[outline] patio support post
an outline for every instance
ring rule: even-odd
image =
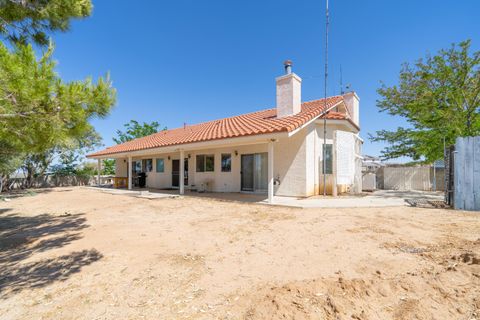
[[[128,158],[128,170],[127,174],[128,178],[128,189],[131,190],[132,188],[132,158],[130,155]]]
[[[273,203],[274,191],[274,141],[269,141],[268,146],[268,203]]]
[[[101,185],[100,180],[101,163],[101,160],[99,159],[97,159],[97,185],[99,186]]]
[[[185,173],[184,162],[184,151],[182,150],[180,150],[180,161],[179,186],[179,191],[180,195],[183,195],[184,193],[184,177]]]

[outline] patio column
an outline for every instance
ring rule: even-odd
[[[132,188],[132,158],[130,155],[128,158],[128,170],[127,174],[128,178],[128,189],[131,190]]]
[[[179,191],[180,195],[183,195],[184,193],[184,176],[185,172],[184,163],[184,151],[182,150],[180,150],[180,163],[179,184]]]
[[[274,194],[274,141],[269,141],[268,146],[268,203],[272,203],[275,201],[273,200]]]
[[[100,180],[101,163],[101,160],[99,159],[97,159],[97,183],[99,187],[101,185]]]

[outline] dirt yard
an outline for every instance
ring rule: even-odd
[[[204,198],[148,199],[124,195],[114,195],[83,188],[59,188],[5,202],[0,200],[0,319],[315,319],[480,319],[480,214],[448,210],[401,207],[340,209],[297,209],[221,201]]]

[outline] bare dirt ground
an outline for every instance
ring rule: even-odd
[[[0,203],[0,319],[339,319],[480,319],[480,214],[449,210],[400,207],[375,208],[297,209],[221,201],[204,198],[149,199],[109,194],[82,188],[58,188]]]

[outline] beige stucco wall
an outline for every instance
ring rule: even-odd
[[[118,177],[127,177],[128,165],[128,159],[124,158],[116,158],[115,165],[115,176]]]
[[[275,188],[275,195],[284,196],[294,196],[303,197],[318,194],[321,182],[323,131],[323,125],[315,121],[288,138],[282,138],[274,143],[274,178],[281,182]],[[184,151],[185,157],[189,159],[189,182],[186,189],[193,185],[197,188],[208,181],[208,191],[219,192],[241,192],[241,154],[247,154],[267,152],[268,148],[268,141],[262,141],[262,143],[191,151]],[[179,152],[151,155],[140,157],[134,157],[133,160],[146,159],[153,159],[153,171],[147,174],[147,186],[154,188],[172,188],[172,160],[180,157]],[[196,172],[196,154],[213,154],[215,158],[215,172]],[[222,153],[230,153],[232,157],[231,172],[221,172],[221,157]],[[332,144],[333,130],[346,130],[345,125],[330,123],[327,127],[327,144]],[[123,159],[117,159],[116,176],[127,176],[128,159],[124,163]],[[164,158],[165,168],[163,173],[156,173],[156,158]]]
[[[307,131],[306,130],[302,130],[289,138],[281,139],[274,144],[274,177],[280,180],[280,184],[275,187],[275,194],[281,196],[306,196],[307,164],[306,160],[307,152],[307,147],[305,139]]]
[[[223,148],[207,149],[192,151],[185,151],[186,159],[190,154],[189,163],[189,185],[185,188],[194,185],[198,188],[203,183],[208,182],[208,190],[215,192],[241,192],[241,154],[247,154],[267,152],[268,145],[266,141],[260,144],[255,144]],[[274,177],[280,179],[280,185],[276,186],[276,194],[280,195],[301,196],[306,196],[306,190],[305,184],[306,178],[306,155],[305,134],[303,131],[290,138],[281,140],[275,143],[274,152]],[[172,185],[172,159],[179,159],[179,152],[175,153],[171,153],[152,155],[141,157],[134,157],[133,160],[148,159],[153,159],[153,171],[147,174],[147,187],[158,188],[170,188]],[[213,154],[215,158],[215,168],[214,172],[196,172],[196,154]],[[221,155],[229,152],[232,156],[231,172],[221,172]],[[117,161],[116,176],[127,176],[128,159],[119,158]],[[165,168],[164,173],[156,173],[156,158],[165,158]],[[236,151],[239,155],[234,155]]]

